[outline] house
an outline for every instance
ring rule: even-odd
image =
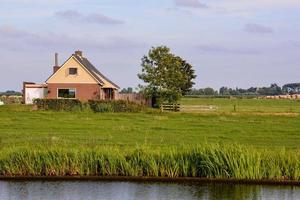
[[[77,99],[82,101],[95,100],[115,100],[118,95],[119,86],[117,85],[101,73],[88,59],[84,57],[82,51],[77,51],[69,57],[61,66],[58,66],[58,56],[59,55],[55,54],[55,65],[53,68],[53,73],[45,82],[45,84],[38,84],[27,82],[23,83],[23,99],[26,104],[31,104],[35,98],[60,99]]]

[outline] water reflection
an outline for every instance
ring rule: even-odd
[[[143,199],[147,200],[170,199],[192,199],[229,200],[267,200],[271,199],[286,200],[300,199],[300,187],[282,186],[275,187],[267,186],[257,186],[214,184],[177,184],[155,183],[139,183],[117,182],[22,182],[0,181],[0,200],[36,200],[40,199],[49,200],[55,199],[58,200],[94,200],[98,199],[113,200],[126,200]]]

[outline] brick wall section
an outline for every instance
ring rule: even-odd
[[[95,100],[100,99],[102,94],[100,86],[96,84],[48,84],[48,93],[47,98],[50,99],[57,99],[57,89],[76,89],[76,99],[78,99],[82,101]]]

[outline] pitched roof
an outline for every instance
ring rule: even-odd
[[[92,64],[91,63],[88,59],[78,55],[76,53],[74,54],[73,54],[65,61],[63,65],[60,66],[60,68],[66,64],[72,57],[79,62],[79,64],[83,66],[96,80],[99,84],[103,86],[105,83],[105,81],[109,83],[118,89],[120,89],[120,87],[116,84],[114,83],[105,76]],[[56,74],[57,73],[53,73],[46,81],[46,84],[48,80]]]
[[[114,86],[119,89],[120,87],[114,83],[101,73],[87,58],[73,54],[72,56],[82,65],[96,78],[99,83],[104,84],[103,80],[101,79],[105,79],[108,82],[112,84]]]

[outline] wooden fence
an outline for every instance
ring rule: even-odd
[[[165,103],[160,106],[162,112],[164,111],[168,111],[179,112],[180,110],[180,104],[169,104]]]
[[[183,105],[185,106],[181,106],[181,111],[184,112],[197,112],[210,111],[214,111],[218,110],[218,107],[214,105]]]
[[[187,105],[173,104],[169,104],[165,103],[160,106],[162,113],[163,111],[184,112],[196,112],[211,111],[215,111],[219,108],[217,106],[211,105]]]
[[[116,100],[123,100],[132,102],[137,103],[143,105],[151,106],[151,101],[150,99],[146,99],[142,94],[134,94],[136,93],[130,94],[123,94],[120,93],[116,94]]]

